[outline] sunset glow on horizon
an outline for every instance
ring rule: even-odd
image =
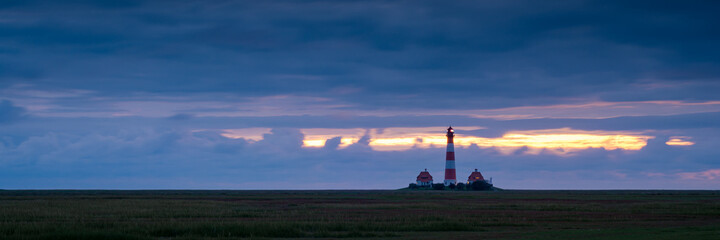
[[[482,127],[466,126],[453,127],[461,132],[455,138],[455,146],[465,148],[474,145],[481,148],[495,148],[504,154],[509,154],[523,147],[529,147],[524,153],[531,154],[539,154],[543,151],[561,155],[580,150],[592,148],[602,148],[608,150],[639,150],[647,145],[647,141],[653,137],[634,132],[592,131],[584,131],[565,128],[561,129],[534,130],[526,131],[511,131],[498,138],[491,138],[463,135],[461,131],[469,131],[483,129]],[[300,129],[304,135],[303,147],[310,148],[320,148],[325,146],[327,140],[340,137],[338,148],[342,149],[357,143],[366,135],[368,142],[368,146],[377,151],[401,151],[416,148],[441,148],[445,146],[447,140],[442,131],[437,131],[445,127],[423,127],[421,128],[351,129],[326,129],[320,128]],[[229,138],[243,138],[257,141],[262,139],[263,132],[269,132],[270,129],[257,128],[245,130],[233,129],[226,130],[222,135]]]
[[[720,1],[687,2],[569,1],[450,1],[440,4],[428,1],[159,1],[39,1],[0,1],[3,30],[0,60],[0,189],[208,188],[231,189],[396,189],[406,186],[423,168],[438,174],[445,165],[448,126],[455,129],[453,146],[457,153],[457,173],[476,167],[499,180],[497,187],[509,189],[720,189],[720,177],[716,171],[720,165],[720,55],[715,36],[720,36]]]

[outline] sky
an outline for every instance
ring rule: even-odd
[[[422,169],[430,171],[436,182],[442,182],[445,163],[445,131],[450,124],[456,129],[455,148],[458,181],[463,183],[475,168],[500,188],[517,189],[720,189],[720,27],[720,3],[713,1],[223,1],[55,1],[0,1],[0,189],[399,189],[413,182]]]

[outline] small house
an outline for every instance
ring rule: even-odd
[[[433,179],[429,172],[428,172],[426,168],[425,171],[420,172],[420,173],[417,177],[417,185],[420,186],[432,186],[433,182]]]
[[[484,177],[483,176],[478,170],[479,169],[475,169],[475,171],[471,173],[471,174],[468,178],[467,184],[471,184],[476,181],[485,181]]]

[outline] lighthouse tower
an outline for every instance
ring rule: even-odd
[[[453,144],[454,131],[452,127],[447,128],[447,144],[446,161],[445,174],[444,185],[447,186],[451,184],[456,184],[455,156],[454,155],[454,142]]]

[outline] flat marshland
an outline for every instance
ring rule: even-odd
[[[493,192],[388,190],[384,191],[163,191],[48,190],[0,190],[0,239],[237,239],[316,238],[435,239],[716,239],[720,239],[720,191],[532,191],[510,190]]]

